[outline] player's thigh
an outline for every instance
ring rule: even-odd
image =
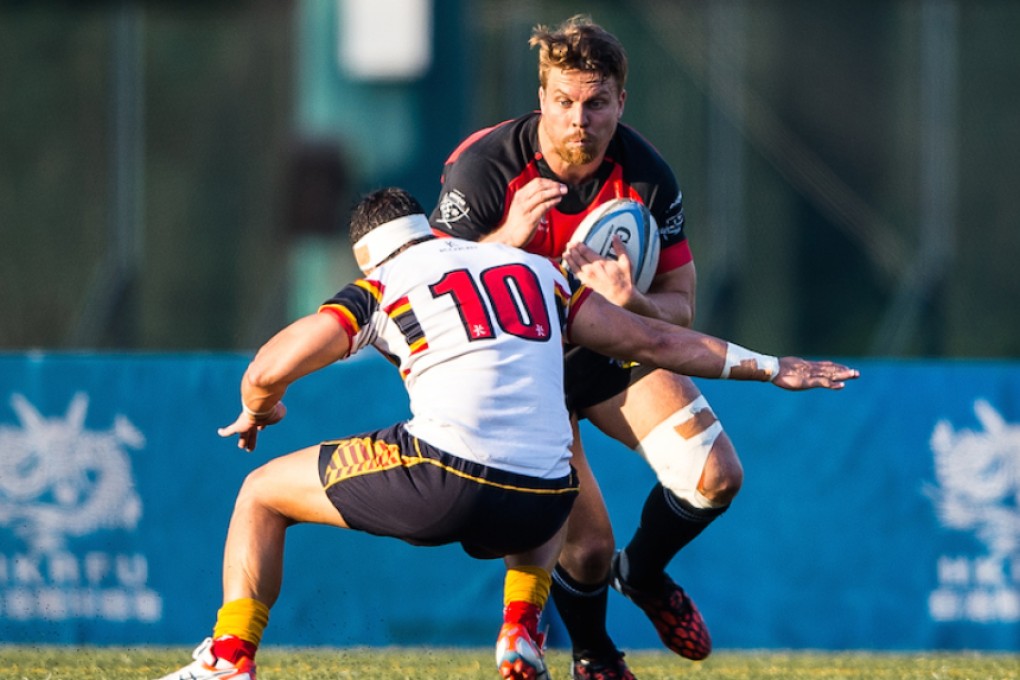
[[[690,378],[659,369],[630,384],[626,390],[606,400],[587,409],[584,414],[599,430],[632,449],[660,423],[701,396],[700,391]]]
[[[599,550],[598,546],[591,545],[593,540],[607,544],[607,550],[611,553],[613,546],[612,528],[600,487],[588,461],[575,419],[574,424],[574,442],[571,448],[572,454],[571,462],[578,476],[580,493],[575,501],[567,522],[566,551],[587,550]]]
[[[272,460],[251,473],[245,483],[243,493],[251,494],[254,501],[267,509],[273,511],[294,522],[316,523],[348,528],[339,512],[330,501],[323,489],[319,474],[319,464],[320,446],[315,445]]]
[[[658,425],[702,396],[701,392],[689,377],[658,369],[631,383],[625,391],[587,410],[585,414],[601,431],[633,449]],[[726,433],[722,431],[713,443],[706,459],[700,486],[704,491],[735,493],[741,482],[743,473],[737,453]]]

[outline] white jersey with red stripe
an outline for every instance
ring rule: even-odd
[[[348,286],[321,307],[321,311],[335,314],[352,338],[352,353],[371,344],[398,366],[410,397],[411,419],[407,428],[413,435],[456,456],[504,470],[544,478],[567,475],[571,430],[563,394],[563,341],[573,313],[583,302],[590,290],[575,283],[573,292],[563,271],[546,258],[506,246],[443,238],[417,244]]]

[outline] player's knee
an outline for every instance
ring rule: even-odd
[[[586,537],[584,541],[570,542],[566,543],[560,553],[559,564],[576,580],[583,583],[595,583],[601,581],[608,574],[615,547],[613,536],[593,535]]]
[[[262,505],[267,493],[271,488],[272,480],[263,468],[257,468],[249,473],[244,480],[239,490],[235,500],[234,510],[235,514],[252,511]]]
[[[742,483],[743,472],[729,439],[724,434],[721,424],[703,396],[699,397],[667,418],[642,439],[637,449],[651,465],[661,484],[676,496],[699,508],[724,507],[735,497]]]
[[[701,479],[697,487],[700,494],[706,498],[714,508],[728,505],[735,499],[743,484],[743,469],[727,437],[723,433],[717,440],[706,462]]]

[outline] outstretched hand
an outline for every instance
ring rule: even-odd
[[[278,402],[273,408],[269,417],[256,419],[243,410],[232,424],[218,429],[219,436],[228,437],[238,435],[238,447],[251,452],[256,448],[258,432],[270,425],[277,423],[285,417],[287,411],[286,407],[282,402]]]
[[[805,390],[815,388],[842,389],[845,385],[845,381],[858,378],[860,374],[858,370],[829,361],[810,361],[795,357],[780,357],[779,373],[771,382],[782,388],[794,391]]]

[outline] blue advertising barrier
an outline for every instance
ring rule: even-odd
[[[733,506],[670,565],[670,572],[697,601],[720,648],[909,649],[1020,650],[1020,364],[1013,362],[860,362],[863,377],[842,392],[789,393],[767,385],[717,381],[699,382],[741,454],[745,485]],[[220,599],[221,550],[235,494],[247,473],[272,457],[330,438],[376,428],[408,416],[406,398],[395,370],[375,356],[329,367],[290,388],[287,420],[262,434],[257,451],[249,455],[215,433],[238,412],[238,382],[249,357],[219,354],[157,355],[16,354],[0,356],[0,643],[192,644],[209,634]],[[458,547],[417,548],[395,541],[322,527],[298,526],[289,531],[282,596],[272,614],[266,643],[300,645],[490,645],[499,626],[502,562],[470,560]],[[583,436],[622,545],[632,533],[653,477],[639,457],[585,424]],[[610,593],[610,628],[623,649],[659,648],[653,628],[633,605]],[[551,611],[553,645],[565,645],[563,631]]]

